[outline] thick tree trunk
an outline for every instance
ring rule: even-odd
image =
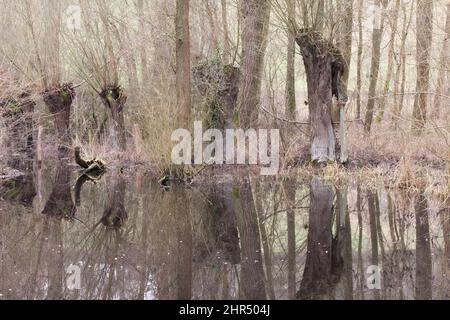
[[[340,25],[339,30],[339,48],[343,58],[345,66],[341,77],[340,78],[341,84],[341,89],[344,93],[345,99],[339,99],[337,106],[339,113],[340,160],[341,163],[346,163],[348,159],[346,118],[346,114],[348,83],[351,59],[352,49],[353,25],[353,0],[340,2],[340,11],[343,21]]]
[[[308,98],[310,114],[311,128],[311,160],[318,163],[325,163],[336,160],[335,153],[335,140],[331,117],[332,97],[332,64],[334,59],[330,45],[321,37],[319,33],[311,32],[303,32],[295,39],[300,47],[304,62],[308,86]]]
[[[176,77],[177,99],[177,107],[179,111],[179,121],[181,126],[188,127],[191,119],[191,95],[190,91],[191,87],[190,71],[190,40],[189,17],[189,0],[176,0],[176,19],[175,23],[176,29]]]
[[[218,22],[217,21],[217,16],[216,5],[210,0],[205,0],[204,3],[208,19],[210,30],[209,40],[211,43],[210,49],[210,53],[212,56],[216,54],[219,46],[217,27]]]
[[[206,103],[206,123],[209,128],[226,129],[233,128],[233,116],[236,109],[237,99],[239,90],[240,76],[240,72],[239,68],[228,65],[217,64],[216,60],[197,65],[193,69],[193,80],[194,84],[198,90],[202,99],[202,103]]]
[[[417,71],[416,96],[415,96],[413,116],[414,118],[413,130],[421,131],[426,126],[427,104],[430,76],[430,52],[432,40],[433,18],[433,0],[423,0],[417,2],[416,23],[417,28],[416,37],[416,49]]]
[[[120,86],[114,85],[109,86],[100,93],[100,96],[105,106],[110,110],[113,124],[112,131],[112,136],[113,144],[119,147],[121,151],[126,150],[126,132],[124,120],[124,109],[127,98],[124,90]]]
[[[260,106],[263,65],[266,48],[266,39],[269,26],[270,8],[270,1],[266,0],[246,0],[240,2],[240,11],[242,19],[242,31],[241,78],[238,99],[238,106],[235,119],[235,125],[244,128],[248,128],[257,126],[258,120],[258,111]]]
[[[231,59],[231,55],[230,44],[228,26],[228,17],[227,0],[221,0],[222,23],[223,43],[223,56],[222,60],[225,65],[229,64]]]
[[[54,118],[54,122],[60,141],[60,148],[64,149],[69,142],[70,134],[69,130],[70,122],[70,116],[72,104],[75,97],[75,91],[72,83],[66,83],[46,91],[43,98],[45,103],[49,109]]]

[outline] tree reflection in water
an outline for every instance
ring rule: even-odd
[[[0,292],[4,298],[55,299],[230,299],[393,299],[447,299],[448,295],[448,211],[444,201],[434,198],[424,189],[414,194],[379,188],[375,190],[349,181],[338,185],[319,177],[299,177],[290,180],[276,179],[221,177],[213,181],[190,185],[175,185],[168,191],[162,190],[154,179],[140,172],[129,173],[107,172],[100,181],[75,187],[77,176],[66,163],[61,162],[38,173],[46,179],[41,183],[31,182],[39,197],[38,201],[32,196],[25,202],[43,214],[24,214],[24,201],[6,197],[4,191],[0,203],[0,233],[3,246],[0,263]],[[373,264],[382,266],[381,290],[368,290],[366,269]],[[81,290],[68,290],[66,270],[71,264],[81,267]],[[27,188],[20,184],[19,190],[25,193]]]

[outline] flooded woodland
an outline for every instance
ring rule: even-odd
[[[31,166],[27,174],[0,186],[1,281],[0,292],[2,298],[11,299],[324,299],[449,299],[450,209],[427,187],[413,192],[386,188],[382,185],[369,187],[350,180],[336,185],[317,176],[280,179],[254,177],[250,179],[228,175],[217,182],[194,184],[187,188],[176,183],[166,190],[149,175],[137,169],[106,173],[97,183],[76,181],[77,175],[69,163],[61,162],[39,168]],[[81,290],[69,290],[66,285],[71,265],[81,268]],[[379,286],[370,279],[379,272]],[[379,271],[371,271],[370,266],[379,266]]]
[[[138,0],[127,1],[83,0],[0,0],[0,300],[448,300],[450,296],[450,133],[448,110],[450,103],[450,2],[446,0]]]

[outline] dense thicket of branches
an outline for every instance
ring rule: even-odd
[[[407,130],[433,128],[448,131],[445,125],[449,95],[449,5],[447,1],[379,0],[372,2],[361,0],[275,0],[253,1],[230,0],[182,1],[142,0],[127,1],[81,0],[76,2],[52,0],[1,0],[0,69],[0,96],[3,116],[8,117],[8,109],[26,93],[37,106],[31,109],[18,103],[18,107],[33,115],[32,132],[52,133],[56,127],[60,146],[71,147],[73,141],[107,146],[119,150],[135,148],[159,164],[167,162],[170,154],[170,134],[181,122],[188,126],[195,119],[207,120],[209,111],[205,112],[205,96],[191,80],[191,73],[197,66],[215,61],[223,67],[229,66],[240,72],[237,96],[231,121],[240,127],[256,127],[268,124],[279,126],[285,121],[302,123],[312,120],[312,129],[330,121],[313,115],[315,106],[308,92],[317,92],[314,84],[309,83],[300,56],[302,49],[294,44],[302,29],[317,33],[343,57],[344,65],[339,80],[348,99],[345,105],[336,109],[338,101],[326,102],[333,123],[339,122],[340,118],[355,121],[364,113],[363,123],[367,132],[388,127]],[[286,137],[302,137],[302,131],[296,126],[290,126]],[[337,148],[346,141],[346,134],[334,137]],[[3,121],[2,132],[8,132],[7,121]],[[53,114],[54,124],[47,120],[47,114]],[[219,113],[221,104],[215,104]],[[293,140],[285,138],[287,145]]]

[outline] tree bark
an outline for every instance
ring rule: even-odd
[[[44,94],[43,99],[54,119],[54,123],[60,140],[60,149],[65,149],[69,142],[70,134],[69,130],[70,122],[70,114],[73,101],[75,97],[75,91],[72,83],[67,83],[48,90]]]
[[[308,98],[310,114],[311,128],[311,161],[319,163],[325,163],[336,160],[335,153],[335,140],[331,117],[332,97],[332,64],[334,59],[331,48],[328,43],[324,40],[319,33],[313,32],[303,32],[295,39],[300,47],[304,62],[308,86]]]
[[[341,84],[341,88],[346,98],[348,95],[348,83],[351,60],[352,48],[353,26],[353,0],[343,1],[340,5],[340,10],[343,20],[339,27],[339,48],[345,64],[345,68],[343,69],[343,73],[340,78]],[[339,124],[340,146],[340,162],[345,164],[348,160],[346,116],[346,106],[347,102],[342,100],[337,102],[337,107],[339,111]]]
[[[432,40],[433,10],[433,2],[430,0],[417,1],[416,24],[417,28],[416,37],[416,50],[417,72],[416,92],[413,115],[414,118],[413,129],[419,133],[424,129],[426,123],[427,113],[427,104],[430,76],[430,52]]]
[[[183,126],[188,127],[191,119],[191,94],[190,90],[191,88],[190,81],[191,83],[190,71],[190,39],[189,16],[189,0],[176,0],[176,7],[176,73],[177,103],[180,125]]]
[[[230,45],[228,26],[228,17],[227,0],[221,0],[222,23],[223,41],[223,63],[226,65],[230,63],[231,56]]]
[[[362,66],[363,44],[363,23],[362,19],[363,13],[363,0],[358,0],[358,43],[357,66],[357,98],[356,105],[357,103],[356,118],[361,120],[361,100],[362,78]]]
[[[295,0],[287,0],[287,14],[288,12],[287,31],[288,44],[287,53],[286,85],[285,94],[285,105],[287,118],[290,120],[295,121],[296,117],[296,103],[295,80],[295,32],[294,28],[295,24],[295,9],[296,7]]]
[[[110,110],[112,118],[113,123],[112,132],[112,136],[113,144],[119,147],[122,151],[126,150],[126,132],[124,118],[124,110],[125,104],[127,100],[127,96],[125,92],[121,86],[115,85],[110,85],[99,94],[105,106]]]
[[[386,105],[386,96],[389,91],[394,68],[392,68],[394,56],[395,43],[397,31],[398,19],[400,4],[400,0],[396,0],[395,6],[392,11],[391,19],[391,33],[389,45],[388,62],[388,66],[386,78],[384,83],[382,96],[379,102],[379,112],[376,119],[377,123],[382,121],[385,111]]]
[[[150,81],[150,77],[148,65],[148,60],[145,42],[140,44],[139,56],[141,64],[140,63],[141,79],[141,88],[143,89],[148,86]],[[139,24],[139,36],[146,38],[147,32],[146,34],[145,15],[144,0],[137,0],[136,7],[138,12]]]
[[[434,111],[433,118],[438,119],[441,113],[442,95],[448,95],[450,91],[449,92],[450,83],[449,85],[450,56],[449,52],[450,32],[450,2],[447,7],[447,14],[445,28],[445,38],[442,45],[442,49],[439,62],[439,67],[437,89],[436,95],[434,99]]]
[[[245,129],[257,126],[258,122],[258,112],[261,100],[261,93],[263,65],[267,42],[266,41],[269,26],[270,12],[270,1],[266,0],[246,0],[240,2],[240,11],[242,19],[242,42],[241,65],[241,76],[240,87],[238,97],[238,106],[234,121],[237,126]]]
[[[370,132],[371,130],[373,118],[376,99],[376,92],[378,81],[380,63],[381,49],[381,43],[384,26],[384,15],[381,11],[386,7],[387,1],[385,0],[377,0],[376,5],[377,11],[374,16],[373,26],[372,41],[373,46],[372,51],[371,67],[370,76],[370,82],[368,100],[366,113],[365,120],[365,128],[366,132]]]

